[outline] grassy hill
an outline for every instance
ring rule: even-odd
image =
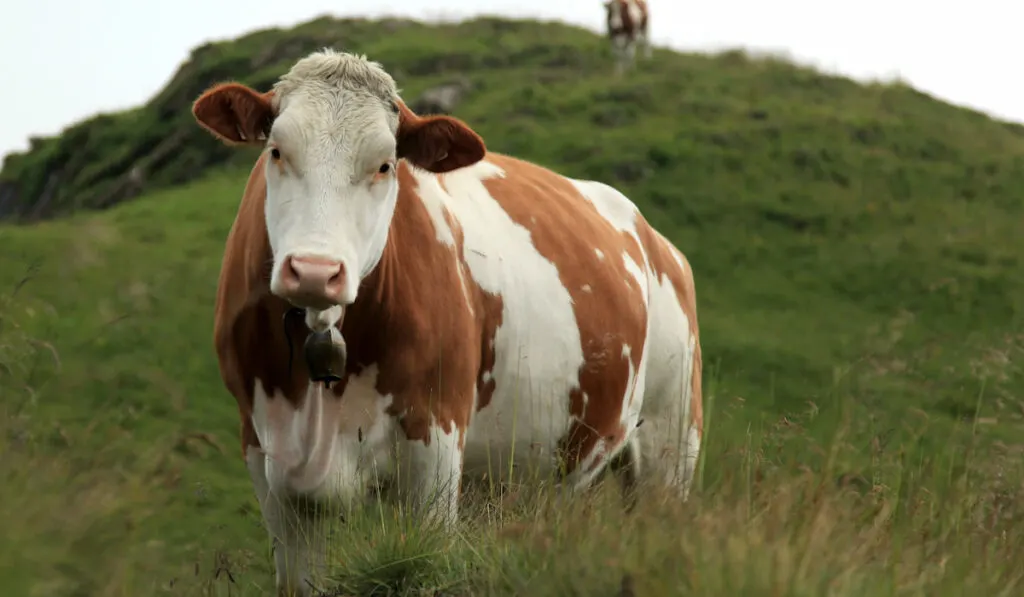
[[[0,393],[2,397],[0,585],[19,595],[255,595],[271,581],[266,542],[237,443],[237,410],[218,378],[212,347],[212,304],[221,253],[253,154],[228,152],[193,125],[187,107],[205,85],[228,77],[265,87],[300,55],[324,45],[365,53],[393,72],[407,98],[459,76],[472,87],[456,111],[496,149],[620,187],[691,258],[697,277],[710,416],[701,488],[686,508],[651,499],[631,523],[606,502],[569,512],[505,495],[500,516],[483,495],[470,502],[470,525],[453,540],[391,525],[352,524],[337,558],[339,584],[350,594],[512,595],[630,594],[618,585],[633,583],[637,595],[875,595],[999,594],[1012,589],[1024,564],[1023,445],[1024,247],[1018,236],[1024,212],[1024,129],[937,101],[901,84],[861,85],[779,61],[732,52],[709,57],[657,50],[653,60],[616,80],[604,38],[563,24],[481,19],[453,25],[322,19],[288,30],[269,30],[196,49],[158,96],[134,111],[95,117],[4,161],[0,177],[0,210],[13,222],[0,228]]]

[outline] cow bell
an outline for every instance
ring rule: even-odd
[[[347,351],[345,343],[341,333],[334,325],[325,330],[317,332],[311,332],[307,337],[304,344],[304,354],[311,381],[324,383],[325,387],[329,389],[331,384],[341,380],[346,368]]]

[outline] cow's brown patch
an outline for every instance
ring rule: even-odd
[[[376,357],[380,370],[378,392],[395,396],[389,413],[400,417],[400,423],[408,438],[429,443],[428,431],[432,417],[449,434],[454,426],[465,431],[471,414],[476,375],[479,370],[480,354],[475,344],[466,340],[480,337],[480,326],[468,307],[461,289],[459,275],[461,260],[455,249],[437,241],[437,234],[426,208],[416,197],[418,184],[406,165],[399,168],[400,195],[387,246],[380,264],[364,284],[363,299],[345,320],[373,322],[374,330],[366,330],[371,337],[355,337],[350,342],[365,341],[378,347]],[[448,289],[444,292],[425,292],[424,289]],[[350,331],[343,327],[347,340]]]
[[[482,410],[490,404],[496,387],[496,381],[492,378],[496,359],[495,344],[495,338],[497,330],[501,325],[503,320],[503,300],[501,296],[489,293],[481,289],[478,295],[478,311],[477,315],[481,330],[480,349],[481,353],[480,368],[477,378],[477,410]]]

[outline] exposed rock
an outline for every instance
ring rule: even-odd
[[[414,112],[422,114],[452,114],[457,106],[465,97],[472,87],[471,82],[466,77],[461,77],[455,80],[427,90],[414,100],[409,106]]]
[[[0,182],[0,220],[12,218],[16,213],[21,202],[19,198],[16,185],[9,182]]]

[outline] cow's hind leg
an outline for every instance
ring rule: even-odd
[[[652,49],[650,41],[648,29],[646,27],[638,33],[638,38],[637,42],[639,46],[644,59],[650,59],[652,56]]]
[[[646,402],[651,403],[661,402],[662,409],[655,412],[645,412],[643,428],[638,431],[645,461],[649,463],[655,480],[676,491],[683,501],[687,501],[692,484],[701,445],[700,433],[691,420],[689,403],[691,393],[687,391],[671,392],[671,396],[649,397]]]
[[[308,597],[314,593],[314,575],[322,564],[325,547],[323,534],[318,532],[316,509],[308,506],[305,500],[300,500],[272,487],[266,476],[265,455],[259,447],[251,446],[247,449],[246,460],[266,528],[272,542],[276,576],[277,596],[282,597]]]
[[[626,510],[631,511],[635,508],[638,497],[638,486],[641,470],[641,451],[637,432],[634,432],[623,448],[609,463],[609,468],[614,472],[621,482]]]

